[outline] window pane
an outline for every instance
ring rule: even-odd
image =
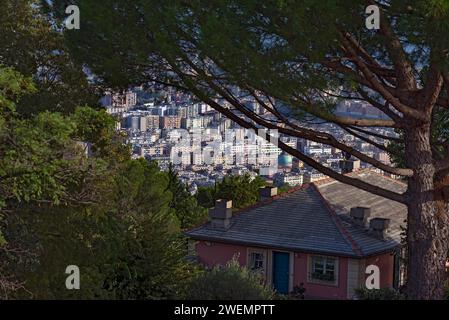
[[[324,270],[323,266],[317,265],[315,265],[313,269],[314,269],[314,272],[318,272],[323,273],[324,271]]]
[[[263,269],[264,267],[264,255],[261,253],[256,252],[252,252],[251,255],[251,269],[254,270]]]
[[[335,281],[335,269],[336,259],[331,257],[327,257],[313,256],[312,259],[312,263],[311,278],[314,279],[324,281]]]

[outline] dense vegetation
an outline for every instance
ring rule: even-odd
[[[196,225],[207,220],[207,211],[203,205],[197,201],[195,197],[191,195],[186,186],[179,180],[178,175],[171,164],[168,171],[168,185],[166,190],[171,192],[172,198],[169,205],[174,211],[182,229],[188,228]]]
[[[98,86],[89,84],[81,66],[75,63],[66,49],[62,37],[41,13],[36,1],[19,0],[15,1],[2,1],[0,5],[1,50],[0,55],[0,298],[108,298],[141,299],[185,297],[185,288],[198,269],[186,260],[186,243],[181,234],[181,228],[204,219],[205,209],[198,206],[195,199],[178,182],[172,172],[161,172],[155,163],[148,163],[143,160],[131,160],[129,147],[124,144],[124,137],[115,132],[115,119],[96,107]],[[67,290],[65,286],[65,267],[76,264],[80,268],[81,290]]]
[[[15,110],[15,100],[33,88],[32,82],[11,69],[0,68],[1,127],[0,132],[1,171],[0,176],[2,183],[0,196],[2,207],[0,261],[1,293],[3,297],[66,298],[166,298],[183,296],[186,282],[194,270],[193,266],[185,260],[185,242],[180,235],[180,214],[170,206],[174,198],[169,190],[169,174],[160,171],[155,163],[148,163],[143,160],[130,160],[129,151],[115,132],[114,120],[104,112],[82,107],[65,116],[46,111],[25,119]],[[72,264],[80,266],[82,290],[69,291],[65,287],[65,267]]]
[[[264,180],[258,176],[253,178],[248,174],[240,176],[236,175],[225,176],[222,181],[216,182],[215,187],[199,187],[196,197],[200,205],[206,208],[212,208],[216,199],[224,199],[233,200],[233,208],[241,208],[256,203],[259,199],[259,189],[266,184]]]

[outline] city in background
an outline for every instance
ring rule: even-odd
[[[194,194],[199,186],[212,186],[226,175],[259,175],[269,183],[277,186],[292,187],[326,178],[326,176],[278,148],[275,142],[271,143],[260,137],[255,138],[244,129],[203,102],[197,102],[191,95],[172,89],[154,85],[134,87],[124,92],[108,92],[101,100],[102,106],[117,119],[117,129],[126,133],[128,142],[132,145],[133,157],[156,161],[162,170],[167,170],[170,164],[174,165],[181,180],[189,186],[189,190]],[[356,159],[346,159],[346,155],[342,151],[330,146],[303,139],[280,135],[279,140],[317,160],[322,164],[340,173],[345,170],[348,172],[366,168],[382,171]],[[309,121],[300,120],[303,126],[331,134],[344,143],[385,164],[391,165],[389,154],[360,139],[331,123],[320,123],[315,118]],[[365,102],[357,100],[348,100],[337,104],[334,113],[353,117],[386,119],[385,114]],[[270,115],[254,97],[248,97],[243,100],[247,108],[259,115],[269,119]],[[375,128],[370,132],[393,137],[395,132],[390,128]],[[384,143],[382,139],[370,135],[366,137],[378,143]],[[222,104],[231,107],[225,100],[216,100]],[[350,162],[349,167],[342,161]],[[384,173],[392,178],[396,176]],[[227,137],[231,132],[232,138]]]

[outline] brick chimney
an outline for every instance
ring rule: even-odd
[[[230,226],[230,222],[232,215],[232,200],[219,199],[215,201],[215,207],[209,209],[209,216],[211,220],[211,228],[216,229],[227,230]]]
[[[347,159],[345,160],[340,160],[339,165],[342,172],[344,174],[359,170],[360,168],[360,160],[356,159]]]
[[[277,195],[277,187],[270,186],[266,186],[259,189],[259,197],[261,201],[269,199],[273,198],[272,197]]]
[[[371,219],[369,224],[370,228],[370,233],[376,237],[380,239],[384,239],[386,238],[386,234],[390,223],[390,219],[382,218],[374,218],[372,219]]]
[[[350,209],[350,215],[356,225],[363,227],[367,226],[367,220],[371,213],[371,209],[367,207],[355,207]]]

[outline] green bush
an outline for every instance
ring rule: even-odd
[[[363,300],[403,300],[405,297],[396,290],[389,288],[376,289],[358,288],[360,289],[356,289],[356,294],[358,299]]]
[[[267,300],[273,299],[275,295],[273,290],[263,282],[261,276],[252,272],[245,267],[240,266],[237,260],[233,259],[224,266],[217,266],[210,270],[206,270],[199,274],[192,282],[190,286],[190,299],[199,300]]]

